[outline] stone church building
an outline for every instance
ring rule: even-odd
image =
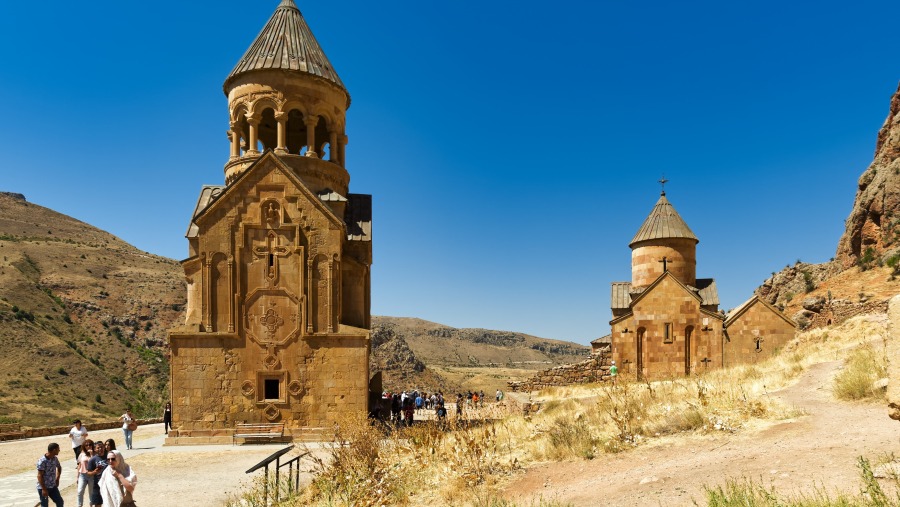
[[[190,257],[183,261],[188,290],[185,325],[170,332],[173,427],[168,444],[231,441],[236,423],[284,423],[286,434],[297,439],[348,414],[364,414],[367,407],[370,310],[370,266],[372,262],[371,196],[349,193],[350,176],[345,166],[345,116],[351,97],[292,0],[283,0],[224,83],[230,121],[230,155],[224,167],[225,184],[203,186],[187,234]]]
[[[630,282],[613,282],[611,288],[611,334],[596,341],[594,348],[610,346],[612,357],[624,377],[639,378],[656,378],[689,374],[696,371],[758,361],[774,354],[794,336],[796,325],[778,310],[755,296],[725,316],[719,309],[719,299],[715,279],[696,277],[696,248],[699,240],[667,199],[664,191],[630,243],[632,278]]]

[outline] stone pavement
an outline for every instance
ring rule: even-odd
[[[125,450],[122,431],[118,429],[90,432],[89,437],[93,440],[113,438],[129,464],[134,465],[139,481],[135,493],[136,503],[142,507],[171,507],[173,498],[179,498],[178,505],[210,507],[223,504],[229,494],[239,490],[243,482],[250,478],[244,471],[288,444],[172,446],[164,447],[163,424],[142,425],[135,433],[132,450]],[[0,470],[0,507],[35,507],[38,503],[35,463],[50,442],[58,442],[62,449],[59,457],[63,468],[60,488],[66,507],[77,507],[77,490],[74,455],[65,435],[0,442],[0,451],[7,459],[11,456],[21,456],[21,468]],[[302,473],[301,483],[309,477]],[[84,507],[90,503],[85,497]],[[295,454],[288,453],[286,460]],[[254,477],[263,472],[255,472]]]

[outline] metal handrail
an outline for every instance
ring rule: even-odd
[[[285,466],[288,466],[288,491],[292,493],[296,490],[299,491],[299,474],[300,470],[299,463],[300,459],[308,455],[309,451],[303,453],[291,459],[284,463],[280,463],[280,458],[296,446],[291,445],[274,453],[246,471],[249,474],[261,468],[265,468],[264,493],[264,505],[268,507],[269,465],[275,460],[275,501],[280,501],[280,491],[278,486],[280,482],[280,469]],[[296,468],[293,466],[296,461]]]

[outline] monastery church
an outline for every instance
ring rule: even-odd
[[[596,350],[610,344],[612,357],[624,378],[655,378],[688,374],[697,371],[744,363],[752,363],[772,356],[794,336],[796,325],[780,311],[755,295],[726,315],[719,310],[719,300],[715,279],[696,277],[696,248],[699,240],[671,204],[663,191],[650,213],[630,242],[632,278],[630,282],[614,282],[611,286],[611,334],[592,343]]]
[[[237,423],[283,423],[286,437],[302,438],[348,414],[366,414],[369,382],[370,268],[372,261],[371,195],[349,193],[350,176],[345,166],[345,116],[351,97],[292,0],[283,0],[224,83],[230,121],[230,154],[224,167],[224,185],[203,186],[187,234],[190,256],[182,262],[188,286],[185,324],[170,331],[173,428],[166,444],[231,442]]]

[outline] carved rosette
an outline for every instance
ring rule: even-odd
[[[253,382],[248,380],[241,383],[241,392],[244,396],[248,397],[252,397],[255,392],[255,386]]]
[[[279,410],[272,404],[268,404],[263,412],[267,420],[274,422],[279,418],[281,414]]]
[[[298,380],[293,380],[295,381],[290,382],[288,386],[288,390],[291,395],[298,397],[303,393],[303,387],[302,383]]]

